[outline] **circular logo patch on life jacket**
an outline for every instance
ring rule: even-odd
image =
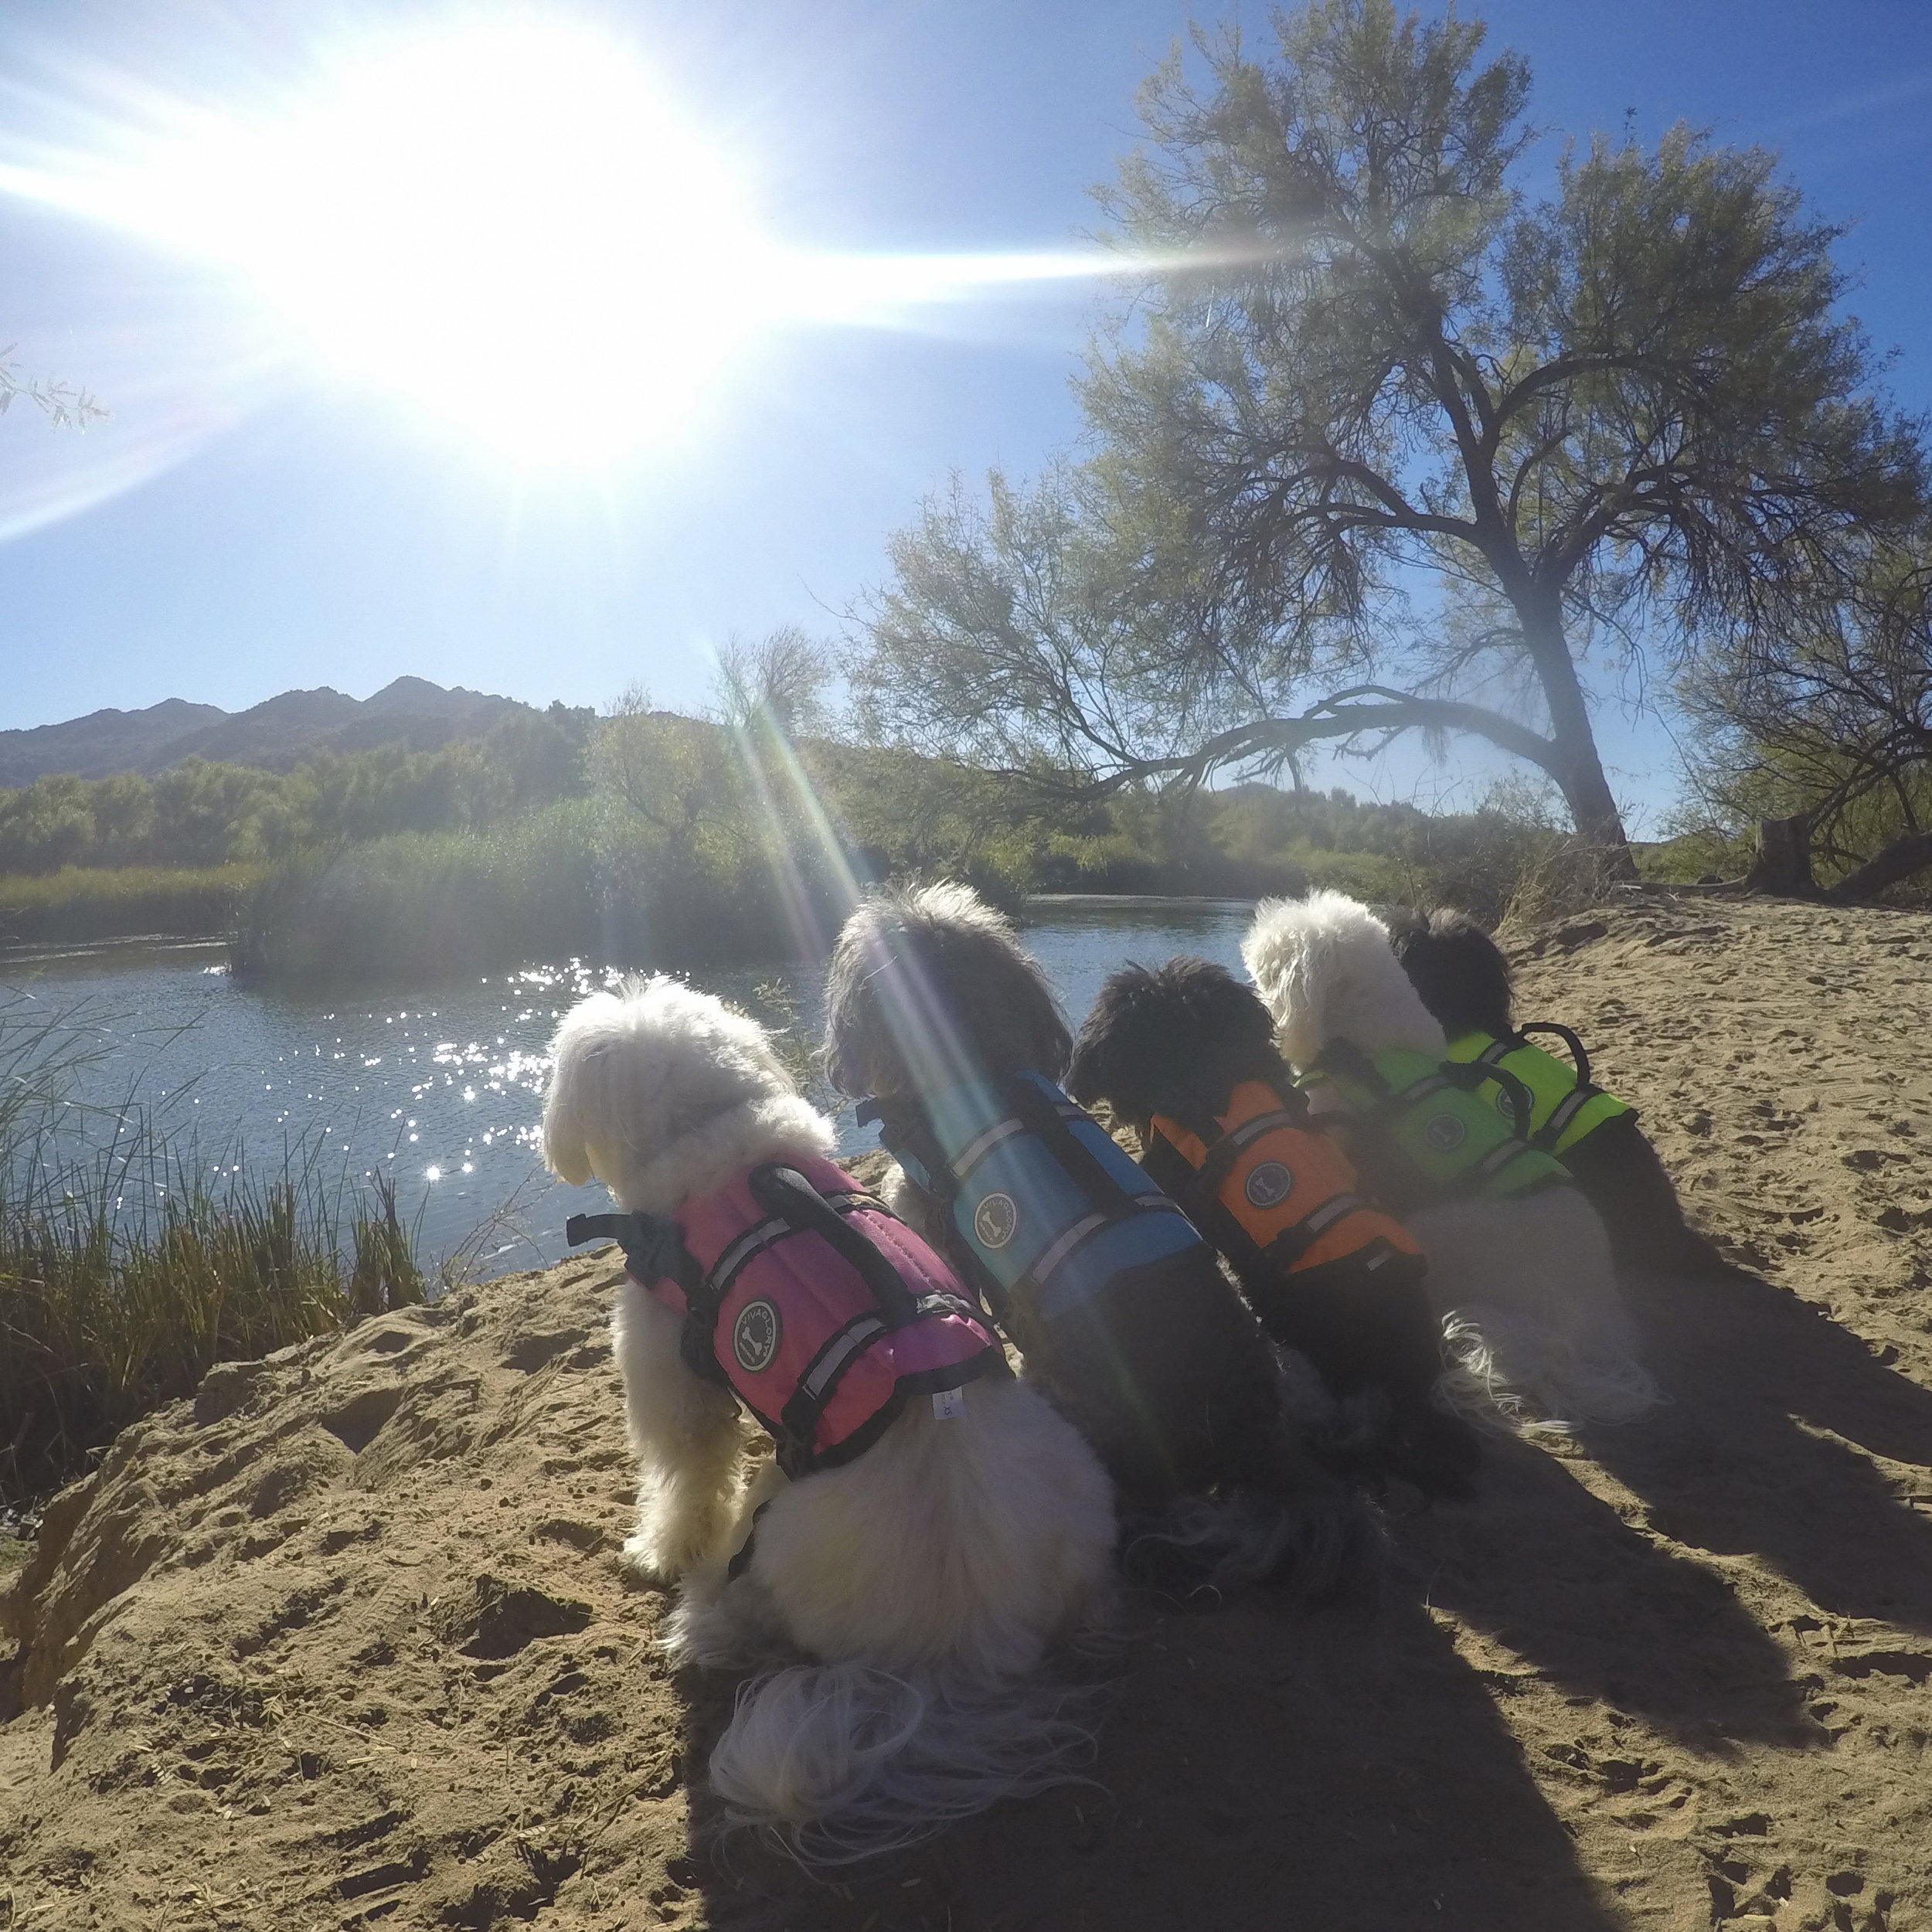
[[[1273,1209],[1288,1197],[1294,1187],[1294,1177],[1289,1168],[1284,1163],[1272,1161],[1260,1163],[1248,1175],[1243,1190],[1248,1202],[1259,1209]]]
[[[760,1372],[770,1366],[777,1352],[782,1333],[782,1321],[775,1304],[762,1298],[747,1303],[738,1315],[732,1331],[733,1353],[740,1367],[750,1374]]]
[[[988,1194],[979,1204],[974,1214],[973,1225],[975,1238],[983,1247],[992,1250],[1002,1249],[1011,1241],[1017,1228],[1019,1217],[1016,1204],[1010,1195],[997,1192]]]
[[[1497,1093],[1494,1104],[1496,1111],[1511,1126],[1513,1132],[1515,1117],[1515,1111],[1511,1092],[1507,1088],[1500,1088]]]
[[[1444,1113],[1429,1117],[1422,1128],[1423,1138],[1437,1152],[1449,1153],[1459,1148],[1466,1137],[1467,1128],[1464,1122],[1454,1114]]]

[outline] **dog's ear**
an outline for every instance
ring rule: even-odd
[[[1073,1051],[1073,1038],[1050,988],[1036,975],[1029,971],[1020,985],[1030,1046],[1023,1062],[1056,1081],[1060,1080],[1066,1069]]]
[[[1241,956],[1259,994],[1278,1026],[1294,1005],[1303,970],[1306,937],[1306,909],[1301,902],[1273,899],[1258,904],[1254,920],[1241,943]]]
[[[1108,1096],[1114,1083],[1110,1041],[1089,1032],[1094,1016],[1091,1012],[1076,1038],[1062,1083],[1070,1097],[1083,1106],[1090,1106]]]
[[[577,1012],[563,1021],[552,1044],[553,1072],[545,1102],[541,1132],[543,1155],[546,1165],[569,1185],[583,1185],[594,1178],[589,1148],[597,1134],[604,1083],[600,1055],[595,1049]]]
[[[1485,930],[1468,913],[1453,908],[1438,908],[1426,915],[1415,911],[1390,923],[1392,947],[1423,1002],[1453,1037],[1476,1029],[1500,1038],[1511,1031],[1513,1002],[1512,978],[1507,960]]]
[[[1103,1099],[1113,1102],[1121,1100],[1131,1082],[1131,1064],[1134,1056],[1134,1022],[1135,1009],[1154,984],[1153,975],[1140,965],[1131,963],[1107,977],[1074,1039],[1063,1083],[1071,1097],[1088,1107]]]
[[[841,929],[828,964],[825,992],[825,1036],[819,1054],[820,1064],[829,1083],[839,1092],[855,1096],[866,1096],[872,1091],[872,1070],[863,1053],[863,1042],[879,1032],[881,1021],[869,978],[884,961],[881,931],[883,906],[876,900],[862,906],[849,916]]]

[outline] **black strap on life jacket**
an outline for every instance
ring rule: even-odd
[[[720,1308],[740,1274],[758,1254],[794,1233],[815,1232],[864,1282],[876,1305],[851,1317],[820,1345],[777,1417],[753,1411],[774,1439],[778,1465],[794,1481],[820,1466],[815,1448],[819,1421],[847,1372],[878,1338],[930,1314],[978,1314],[963,1298],[940,1291],[916,1294],[886,1253],[846,1219],[864,1210],[891,1216],[885,1205],[861,1189],[825,1196],[801,1172],[779,1162],[754,1167],[746,1177],[749,1192],[767,1217],[728,1243],[708,1271],[701,1270],[675,1220],[645,1214],[571,1216],[566,1237],[573,1246],[596,1238],[617,1238],[624,1247],[629,1270],[641,1283],[673,1279],[684,1294],[687,1311],[680,1338],[680,1354],[695,1372],[728,1388],[733,1387],[717,1355],[716,1332]],[[898,1412],[896,1403],[841,1448],[842,1461],[867,1446]],[[960,1380],[1005,1371],[1005,1359],[994,1346]],[[727,1573],[735,1578],[750,1560],[750,1539]]]
[[[678,1223],[668,1217],[638,1213],[570,1216],[566,1225],[566,1243],[573,1247],[595,1239],[615,1239],[624,1251],[628,1271],[643,1285],[665,1279],[675,1282],[684,1296],[687,1313],[680,1337],[680,1354],[686,1366],[701,1378],[728,1388],[730,1379],[716,1359],[713,1340],[720,1296],[709,1293],[708,1277],[686,1245]]]
[[[917,1298],[886,1255],[846,1219],[859,1203],[884,1213],[883,1206],[866,1195],[846,1196],[844,1211],[825,1197],[797,1168],[770,1162],[752,1169],[747,1179],[753,1198],[767,1213],[787,1222],[793,1230],[815,1232],[861,1277],[890,1328],[903,1327],[917,1315]]]
[[[1532,1022],[1526,1023],[1514,1033],[1492,1041],[1477,1057],[1479,1063],[1490,1066],[1501,1078],[1503,1072],[1500,1063],[1509,1053],[1531,1045],[1527,1036],[1536,1032],[1549,1033],[1560,1038],[1570,1055],[1575,1069],[1575,1083],[1571,1090],[1553,1109],[1549,1117],[1532,1138],[1532,1145],[1545,1151],[1554,1151],[1556,1143],[1577,1114],[1603,1090],[1592,1081],[1589,1056],[1577,1034],[1557,1022]]]
[[[1215,1137],[1196,1136],[1207,1140],[1206,1157],[1192,1187],[1202,1196],[1217,1196],[1236,1161],[1253,1141],[1282,1128],[1301,1129],[1305,1118],[1282,1108],[1257,1116],[1233,1131],[1219,1131]]]
[[[1143,1165],[1173,1193],[1190,1217],[1202,1224],[1206,1218],[1216,1222],[1223,1247],[1230,1224],[1240,1242],[1287,1271],[1338,1219],[1369,1204],[1365,1197],[1350,1190],[1341,1192],[1318,1204],[1298,1223],[1281,1230],[1262,1250],[1219,1199],[1220,1190],[1243,1152],[1257,1139],[1283,1128],[1311,1131],[1305,1099],[1299,1111],[1284,1107],[1257,1116],[1232,1131],[1221,1132],[1216,1122],[1216,1138],[1207,1139],[1206,1156],[1199,1170],[1190,1169],[1178,1151],[1158,1169],[1144,1160]],[[1185,1176],[1179,1186],[1170,1185],[1163,1176],[1179,1168]],[[1155,1137],[1155,1145],[1166,1148],[1164,1137]]]
[[[1498,1063],[1479,1060],[1465,1063],[1443,1060],[1434,1070],[1399,1090],[1392,1087],[1367,1054],[1350,1041],[1338,1037],[1325,1044],[1314,1065],[1363,1082],[1377,1097],[1377,1114],[1390,1114],[1409,1107],[1434,1093],[1452,1087],[1471,1093],[1492,1080],[1500,1086],[1509,1103],[1515,1141],[1527,1146],[1530,1141],[1535,1102],[1529,1089],[1517,1076]],[[1501,1146],[1471,1171],[1474,1179],[1485,1181],[1514,1158],[1514,1151]]]
[[[1002,1093],[1020,1124],[1048,1148],[1097,1211],[1104,1213],[1110,1222],[1124,1219],[1150,1206],[1173,1206],[1162,1189],[1151,1186],[1138,1194],[1128,1192],[1074,1131],[1071,1122],[1091,1117],[1070,1099],[1056,1102],[1026,1078],[1017,1075],[1003,1084]]]
[[[801,1172],[779,1162],[753,1168],[746,1179],[753,1199],[787,1233],[815,1233],[863,1281],[876,1306],[855,1314],[827,1338],[804,1369],[778,1417],[767,1420],[781,1469],[794,1480],[821,1465],[815,1447],[820,1420],[849,1371],[879,1338],[927,1315],[976,1314],[961,1298],[939,1290],[916,1294],[886,1253],[847,1218],[864,1210],[890,1216],[883,1203],[861,1189],[825,1196]],[[729,1254],[720,1256],[709,1287],[720,1302],[739,1270],[760,1249],[752,1248],[726,1271]],[[896,1403],[840,1449],[842,1461],[866,1447],[897,1412]],[[990,1347],[980,1366],[969,1369],[961,1380],[1005,1369],[1004,1358]]]
[[[1021,1073],[1002,1082],[999,1090],[1010,1111],[1009,1119],[1034,1138],[1085,1197],[1090,1211],[1035,1258],[1034,1269],[1046,1262],[1050,1272],[1106,1228],[1123,1224],[1148,1211],[1181,1212],[1175,1200],[1156,1183],[1138,1192],[1128,1190],[1073,1129],[1073,1121],[1092,1117],[1069,1098],[1056,1101]],[[991,1271],[981,1267],[991,1297],[998,1294],[998,1284]],[[1045,1284],[1030,1268],[1025,1277],[1038,1293]],[[964,1180],[948,1171],[948,1184],[955,1192]]]
[[[1365,1196],[1351,1191],[1335,1195],[1315,1208],[1301,1222],[1281,1230],[1271,1240],[1265,1252],[1285,1269],[1290,1269],[1332,1226],[1345,1216],[1372,1205]]]
[[[1566,1026],[1552,1022],[1530,1022],[1518,1028],[1516,1039],[1526,1044],[1528,1035],[1540,1032],[1555,1035],[1563,1043],[1574,1064],[1578,1088],[1593,1087],[1590,1057],[1579,1037]]]

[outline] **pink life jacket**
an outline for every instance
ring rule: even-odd
[[[759,1164],[668,1218],[641,1214],[572,1217],[566,1232],[571,1243],[611,1234],[623,1243],[631,1275],[685,1321],[682,1351],[693,1371],[730,1387],[775,1440],[781,1467],[794,1478],[852,1460],[879,1437],[912,1394],[947,1393],[985,1374],[1007,1372],[1003,1351],[949,1267],[924,1241],[830,1162],[806,1158]]]

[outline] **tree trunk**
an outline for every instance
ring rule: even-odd
[[[1889,886],[1932,865],[1932,833],[1918,832],[1896,838],[1867,862],[1828,888],[1823,896],[1835,903],[1855,903],[1870,899]]]
[[[1807,897],[1817,894],[1811,860],[1811,822],[1808,815],[1801,814],[1784,818],[1765,818],[1757,821],[1755,855],[1743,883],[1748,890],[1784,896]]]
[[[1519,604],[1519,615],[1548,708],[1560,768],[1551,771],[1563,792],[1580,837],[1605,852],[1611,879],[1634,883],[1638,876],[1621,818],[1598,755],[1587,705],[1558,610],[1527,610]]]

